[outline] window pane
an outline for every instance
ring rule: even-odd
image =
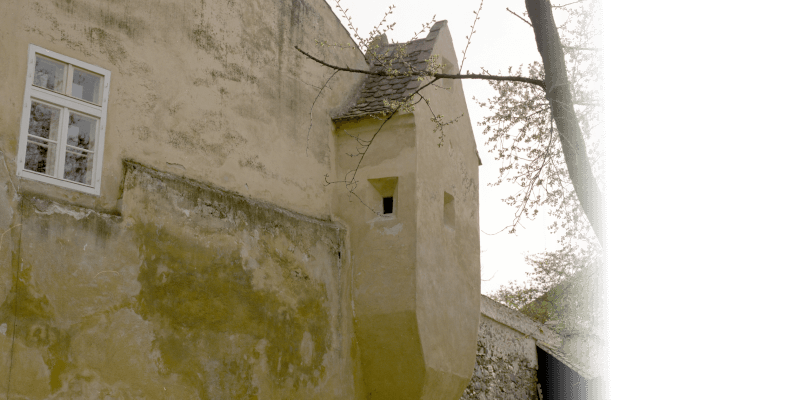
[[[55,107],[32,101],[28,132],[29,135],[37,136],[43,138],[53,140],[58,140],[58,129],[60,114],[60,109]]]
[[[73,181],[89,185],[91,184],[92,170],[92,160],[93,158],[91,154],[80,152],[73,152],[68,150],[66,153],[64,175],[64,179]]]
[[[79,98],[96,104],[100,104],[100,94],[101,78],[100,76],[78,68],[73,68],[73,76],[71,92],[71,96]]]
[[[56,143],[48,142],[30,137],[26,148],[25,169],[49,175],[54,177],[56,162],[55,158],[57,157]]]
[[[69,118],[67,145],[93,151],[95,142],[95,134],[97,123],[97,119],[70,111]]]
[[[66,64],[36,55],[36,61],[34,79],[34,85],[56,91],[60,93],[64,93],[64,85],[66,70]]]

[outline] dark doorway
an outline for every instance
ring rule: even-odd
[[[589,400],[588,385],[588,381],[579,374],[557,359],[537,346],[538,368],[538,373],[537,375],[539,383],[542,387],[542,392],[543,400]]]

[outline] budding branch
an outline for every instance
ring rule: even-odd
[[[378,70],[374,71],[358,69],[333,65],[313,56],[296,46],[294,48],[310,59],[320,64],[333,69],[341,71],[357,73],[368,75],[383,76],[411,76],[430,77],[442,79],[475,79],[501,81],[509,81],[527,83],[537,86],[543,89],[545,88],[545,82],[542,80],[517,76],[502,76],[486,74],[452,74],[432,73],[428,71],[411,71],[403,73],[395,73],[384,70]]]

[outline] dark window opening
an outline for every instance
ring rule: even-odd
[[[393,197],[384,197],[383,200],[383,213],[386,214],[392,214],[393,212]]]
[[[455,219],[454,198],[450,193],[444,192],[443,220],[445,225],[450,228],[455,228]]]
[[[589,394],[588,381],[578,373],[554,357],[537,346],[538,368],[537,377],[542,390],[542,397],[546,400],[588,400],[594,397]]]

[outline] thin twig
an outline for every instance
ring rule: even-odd
[[[527,20],[518,14],[514,12],[508,8],[506,8],[506,10],[516,16],[532,28],[533,28],[533,26],[530,21]]]
[[[564,5],[550,6],[553,8],[561,8],[569,6],[575,4],[583,2],[585,0],[579,0],[571,3],[563,4]]]
[[[307,140],[305,152],[308,157],[308,149],[309,145],[310,135],[313,125],[313,111],[315,104],[330,81],[339,71],[335,70],[320,89],[316,97],[313,102],[309,113],[310,123],[309,128],[307,134]]]
[[[584,47],[564,46],[562,45],[563,48],[569,50],[588,51],[600,51],[602,50],[598,48]]]
[[[357,186],[356,176],[368,150],[369,150],[376,137],[388,122],[400,109],[400,107],[396,107],[384,120],[369,140],[365,141],[366,145],[364,147],[363,151],[359,150],[360,157],[354,169],[346,174],[344,179],[341,181],[328,182],[326,177],[326,183],[344,183],[348,191],[349,192],[354,195],[366,206],[375,213],[375,210],[374,210],[363,202],[359,196],[354,193],[354,191]],[[433,79],[433,80],[415,90],[415,91],[404,98],[403,102],[406,102],[421,91],[437,81],[437,79]],[[348,179],[347,177],[352,171],[352,177]]]
[[[499,81],[508,81],[526,83],[545,88],[545,82],[542,80],[517,76],[503,76],[487,74],[448,74],[432,73],[425,71],[409,72],[402,75],[416,76],[431,77],[443,79],[475,79]],[[309,54],[295,46],[295,49],[312,60],[320,64],[339,71],[358,73],[367,75],[397,77],[401,75],[383,70],[372,71],[332,65]]]
[[[468,49],[471,42],[472,37],[475,32],[475,27],[479,18],[479,15],[482,9],[483,0],[481,0],[478,11],[474,12],[475,14],[475,19],[470,29],[470,33],[467,37],[467,43],[462,53],[462,57],[461,64],[458,71],[460,73],[462,70],[465,62],[467,49]]]

